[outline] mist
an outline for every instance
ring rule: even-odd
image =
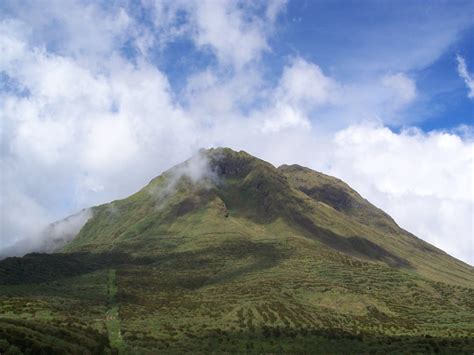
[[[165,180],[164,183],[153,187],[148,190],[149,192],[154,198],[156,202],[156,209],[161,210],[178,189],[179,185],[183,178],[190,180],[192,184],[199,184],[200,188],[208,189],[219,182],[218,176],[212,168],[210,164],[209,158],[205,150],[201,149],[197,154],[184,162],[173,167],[162,174]]]
[[[22,256],[29,253],[36,252],[41,252],[48,253],[56,251],[62,247],[68,242],[72,240],[78,234],[82,228],[93,215],[93,212],[91,208],[87,208],[62,220],[50,224],[45,227],[40,229],[37,233],[33,233],[19,240],[13,244],[5,248],[0,251],[0,259],[13,256]]]

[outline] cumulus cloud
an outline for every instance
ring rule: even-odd
[[[184,36],[190,36],[198,48],[210,51],[215,54],[220,64],[232,66],[238,70],[249,63],[257,61],[264,52],[270,49],[267,40],[267,36],[279,14],[285,6],[286,1],[278,0],[273,0],[263,3],[257,3],[249,1],[239,1],[188,0],[171,2],[153,1],[147,1],[146,4],[153,14],[155,26],[159,29],[159,39],[162,46],[166,46],[169,41]],[[263,7],[264,16],[256,16],[254,7]]]
[[[313,63],[307,61],[298,57],[292,60],[291,65],[285,66],[276,95],[278,99],[297,105],[302,104],[311,105],[309,106],[327,104],[336,101],[340,89],[338,84],[331,78],[325,75],[319,66]]]
[[[472,237],[474,230],[474,198],[472,182],[474,178],[474,142],[464,140],[456,134],[436,131],[424,133],[416,129],[405,130],[398,134],[383,126],[371,124],[363,124],[349,127],[337,133],[334,139],[334,155],[331,159],[331,173],[351,183],[361,194],[393,216],[402,227],[430,242],[451,254],[474,264],[474,247]]]
[[[261,122],[260,128],[263,133],[275,133],[283,130],[296,129],[308,130],[311,126],[310,115],[328,106],[339,104],[343,103],[341,96],[343,89],[339,83],[330,77],[324,74],[320,67],[299,57],[296,57],[291,59],[284,68],[280,79],[276,86],[267,92],[267,102],[266,107],[253,113],[253,119],[258,122]]]
[[[263,112],[265,118],[262,124],[261,129],[262,133],[273,133],[290,128],[295,128],[295,127],[307,129],[311,126],[310,122],[308,118],[302,111],[295,108],[289,105],[277,103],[274,108],[267,111]]]
[[[269,49],[266,39],[262,32],[264,23],[262,23],[255,18],[245,22],[245,16],[242,10],[238,7],[236,2],[224,1],[217,2],[210,0],[208,1],[200,1],[194,12],[194,20],[196,24],[196,30],[193,34],[197,45],[203,47],[209,46],[215,51],[219,61],[232,64],[237,67],[241,67],[250,61],[258,59],[262,51]],[[239,47],[237,51],[235,45],[239,42]]]
[[[459,55],[456,57],[458,64],[457,68],[459,76],[463,79],[468,89],[468,97],[470,98],[474,98],[474,79],[470,73],[468,71],[466,63],[464,58]]]

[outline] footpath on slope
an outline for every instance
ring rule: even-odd
[[[108,333],[109,341],[111,346],[115,348],[121,353],[123,352],[124,348],[124,343],[121,335],[120,328],[120,321],[118,317],[118,306],[116,297],[117,293],[116,276],[116,270],[110,269],[108,273],[107,281],[108,285],[107,289],[108,297],[108,308],[105,321]]]

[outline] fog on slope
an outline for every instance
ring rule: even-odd
[[[22,256],[31,252],[52,252],[60,248],[77,235],[81,229],[93,215],[92,209],[87,208],[62,220],[53,223],[41,229],[38,233],[34,233],[23,238],[6,248],[0,251],[0,259],[11,256]]]
[[[210,188],[213,184],[218,182],[218,176],[211,168],[209,162],[209,158],[204,149],[200,149],[199,152],[184,162],[175,166],[163,173],[166,181],[158,186],[154,186],[148,190],[155,200],[157,211],[164,207],[169,197],[175,193],[182,178],[187,178],[194,184],[198,183],[205,188]]]

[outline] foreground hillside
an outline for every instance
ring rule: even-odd
[[[46,349],[50,352],[99,353],[120,351],[127,353],[185,352],[302,352],[317,349],[321,352],[443,352],[472,353],[474,348],[474,272],[472,268],[399,228],[389,216],[369,203],[342,181],[296,165],[275,167],[244,152],[235,152],[229,149],[212,149],[201,153],[151,181],[145,188],[126,199],[92,208],[93,215],[72,241],[56,254],[31,254],[21,258],[9,258],[0,262],[0,339],[0,352],[16,346],[20,349]]]

